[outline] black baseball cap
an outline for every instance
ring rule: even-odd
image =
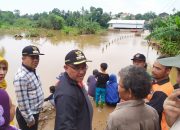
[[[73,50],[68,53],[65,57],[65,64],[71,64],[76,65],[81,64],[87,62],[93,62],[91,61],[86,59],[86,58],[83,52],[79,50],[75,49],[77,50]]]
[[[146,57],[142,54],[140,53],[136,53],[138,54],[135,54],[133,58],[130,60],[138,60],[146,62],[144,61],[146,61]]]
[[[22,50],[22,55],[43,55],[45,54],[40,53],[39,49],[35,46],[31,45],[27,46]]]

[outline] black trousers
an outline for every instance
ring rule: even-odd
[[[28,127],[26,122],[22,115],[21,114],[21,113],[17,107],[16,112],[16,118],[20,129],[23,130],[38,130],[38,122],[39,114],[40,113],[36,114],[33,115],[35,120],[35,125],[34,125],[30,127]]]

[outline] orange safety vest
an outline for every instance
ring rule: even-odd
[[[173,85],[169,82],[166,83],[162,85],[160,85],[156,84],[152,85],[152,89],[151,94],[148,95],[147,98],[149,101],[152,97],[154,92],[159,91],[163,92],[164,93],[168,96],[174,91]],[[162,113],[161,126],[161,130],[169,130],[169,128],[166,121],[165,116],[164,110]]]

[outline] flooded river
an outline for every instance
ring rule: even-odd
[[[131,58],[132,58],[134,54],[138,53],[143,53],[147,58],[148,68],[150,68],[153,62],[158,56],[157,51],[153,49],[147,45],[147,41],[141,37],[137,37],[132,33],[128,33],[110,32],[101,36],[97,35],[69,36],[63,36],[59,35],[59,37],[47,38],[26,39],[26,38],[19,39],[15,39],[12,35],[0,35],[0,49],[4,48],[5,52],[4,57],[8,60],[9,64],[9,70],[6,79],[8,83],[8,91],[11,96],[15,97],[13,85],[13,81],[14,75],[21,64],[21,52],[24,47],[31,44],[35,45],[39,47],[41,52],[45,54],[44,56],[40,56],[40,62],[37,70],[40,75],[43,86],[43,89],[45,93],[45,97],[49,95],[49,86],[55,84],[56,78],[60,72],[63,72],[64,58],[69,51],[73,49],[81,49],[85,54],[87,58],[94,62],[88,63],[89,68],[88,69],[84,82],[86,82],[87,76],[91,74],[93,69],[99,69],[100,62],[105,62],[109,65],[107,71],[110,75],[112,73],[117,74],[120,69],[128,65],[132,64]],[[13,98],[14,103],[16,98]]]
[[[28,45],[34,45],[38,46],[41,52],[46,55],[40,56],[40,62],[37,71],[40,75],[43,86],[43,88],[46,98],[49,94],[49,86],[54,85],[56,81],[56,77],[63,71],[64,61],[65,56],[70,50],[75,49],[79,49],[83,51],[88,59],[92,60],[94,62],[87,63],[89,67],[84,81],[86,84],[87,77],[91,74],[93,69],[99,69],[100,63],[105,62],[109,65],[107,71],[110,75],[112,73],[117,74],[121,68],[126,66],[132,64],[131,60],[134,54],[141,53],[145,55],[147,59],[148,67],[148,71],[150,72],[152,65],[154,61],[158,56],[157,51],[151,47],[149,47],[146,40],[144,40],[144,37],[137,37],[132,33],[107,32],[109,33],[100,36],[98,35],[71,36],[63,36],[59,34],[58,37],[48,38],[44,38],[28,39],[24,38],[20,39],[16,39],[11,35],[4,35],[0,34],[0,45],[1,53],[4,49],[4,57],[8,60],[9,64],[9,68],[8,73],[6,77],[8,84],[8,88],[7,90],[10,95],[12,99],[14,104],[16,104],[15,91],[14,93],[13,81],[14,75],[21,64],[21,52],[24,47]],[[103,130],[106,125],[106,121],[110,112],[114,111],[114,108],[106,106],[100,113],[96,107],[95,108],[95,104],[92,100],[94,110],[93,123],[93,130]],[[54,120],[55,112],[52,112],[52,117],[48,120],[40,122],[40,126],[39,130],[45,130],[54,129]],[[174,77],[176,73],[172,72],[171,77]],[[45,118],[47,115],[45,112]]]

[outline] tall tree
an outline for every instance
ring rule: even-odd
[[[21,17],[20,16],[20,10],[16,9],[15,11],[14,9],[14,16],[17,18]]]

